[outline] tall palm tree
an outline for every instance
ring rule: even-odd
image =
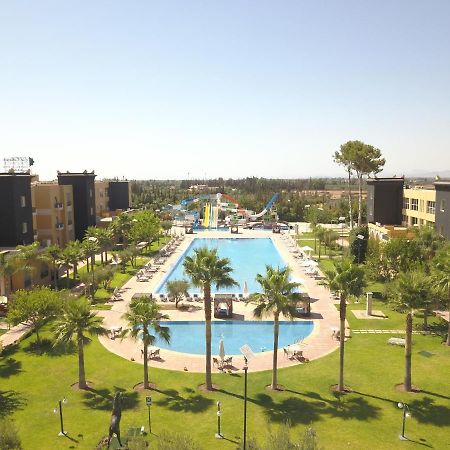
[[[340,345],[340,355],[339,376],[338,389],[341,393],[345,390],[344,379],[344,360],[345,338],[346,304],[347,299],[351,295],[360,296],[365,286],[364,271],[359,266],[348,261],[344,260],[335,264],[335,270],[325,271],[325,282],[331,291],[338,292],[340,297],[340,329],[339,333]]]
[[[66,266],[66,275],[69,280],[69,266],[72,265],[73,267],[73,280],[75,280],[77,276],[77,268],[78,264],[83,258],[82,250],[81,249],[81,245],[79,241],[69,241],[65,248],[63,250],[61,256],[62,260]]]
[[[279,317],[282,315],[290,319],[294,317],[296,311],[295,307],[300,297],[298,293],[293,291],[301,285],[299,283],[291,282],[289,279],[291,272],[290,267],[285,267],[281,269],[266,265],[266,275],[257,274],[256,279],[262,289],[262,293],[253,294],[249,301],[257,304],[253,312],[255,317],[261,318],[265,315],[273,315],[274,320],[273,341],[273,364],[271,390],[278,390],[277,379],[277,358],[279,331]]]
[[[98,243],[100,247],[101,253],[102,264],[106,263],[108,259],[108,250],[112,247],[113,241],[113,233],[111,228],[97,228],[97,232],[96,236],[98,240]],[[104,257],[102,256],[104,251]]]
[[[43,255],[51,264],[54,277],[53,279],[54,283],[54,288],[57,289],[58,287],[58,281],[59,269],[61,264],[60,259],[61,261],[61,249],[58,245],[54,244],[45,248]]]
[[[447,336],[446,345],[450,347],[450,248],[449,246],[444,250],[435,258],[434,265],[434,271],[433,278],[435,287],[440,291],[446,295],[448,302],[447,308],[449,312],[448,332]]]
[[[404,387],[407,392],[412,390],[411,374],[412,372],[412,335],[413,313],[414,309],[422,309],[425,303],[427,307],[433,297],[429,278],[421,272],[406,272],[400,274],[396,281],[394,282],[391,297],[391,302],[394,308],[399,311],[407,312],[405,320],[405,366]]]
[[[185,260],[183,264],[185,273],[190,279],[193,286],[199,287],[203,290],[204,298],[205,322],[206,358],[205,364],[206,374],[206,390],[213,390],[211,372],[211,288],[214,284],[217,289],[225,287],[230,287],[238,285],[230,275],[233,270],[230,265],[230,260],[227,258],[219,258],[218,249],[209,249],[205,246],[194,250],[194,256],[186,256]]]
[[[148,362],[148,346],[153,344],[158,337],[170,344],[170,332],[169,328],[161,325],[159,321],[169,319],[169,316],[160,313],[160,307],[148,298],[142,297],[131,301],[127,312],[123,316],[131,327],[123,332],[122,337],[129,333],[135,340],[142,340],[144,348],[143,354],[144,366],[144,379],[143,381],[144,389],[149,389]]]
[[[79,299],[66,302],[60,317],[56,319],[54,326],[55,339],[55,345],[59,343],[69,343],[75,338],[78,350],[78,358],[79,378],[78,385],[80,389],[88,389],[86,381],[84,358],[84,345],[91,340],[87,335],[95,336],[107,334],[107,330],[103,327],[103,318],[97,316],[97,313],[92,312],[90,303],[84,299]]]

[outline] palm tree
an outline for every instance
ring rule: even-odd
[[[344,381],[344,356],[346,309],[346,301],[350,295],[360,296],[365,286],[364,271],[359,266],[348,261],[344,260],[335,264],[335,270],[325,271],[326,278],[325,282],[331,291],[339,292],[340,300],[340,330],[339,334],[340,346],[340,357],[339,378],[338,389],[341,393],[345,390]]]
[[[108,249],[112,248],[113,238],[113,233],[111,228],[97,228],[97,232],[96,236],[98,240],[98,243],[100,247],[101,253],[102,264],[107,262],[108,258]],[[105,255],[103,259],[103,251]]]
[[[230,287],[238,285],[231,276],[232,269],[228,258],[219,258],[217,249],[209,249],[205,246],[194,250],[194,256],[186,256],[185,260],[183,264],[185,272],[190,279],[193,286],[199,287],[203,290],[204,298],[205,322],[206,360],[206,390],[213,390],[211,374],[211,286],[215,285],[217,289],[224,287]]]
[[[57,289],[58,287],[58,278],[60,265],[61,253],[61,249],[58,245],[54,244],[45,248],[44,253],[44,257],[51,263],[52,267],[53,274],[54,280],[54,288]]]
[[[299,299],[299,293],[293,291],[301,284],[289,281],[291,271],[289,267],[275,269],[267,264],[265,275],[257,274],[256,280],[260,285],[263,292],[252,295],[249,301],[257,304],[254,310],[254,317],[261,318],[265,315],[273,315],[274,321],[273,348],[273,364],[271,390],[278,390],[277,379],[277,358],[279,331],[279,316],[283,315],[291,320],[295,315],[297,302]]]
[[[406,391],[412,391],[411,376],[411,362],[413,310],[417,309],[428,308],[433,298],[433,294],[431,290],[430,280],[426,275],[421,272],[406,272],[400,274],[396,281],[394,282],[391,297],[391,302],[395,310],[407,312],[405,320],[405,368],[404,387]],[[424,311],[424,322],[426,325],[426,311]]]
[[[315,236],[316,236],[318,241],[319,241],[319,250],[318,255],[319,261],[321,258],[321,252],[322,242],[325,242],[326,230],[326,229],[319,225],[316,227]]]
[[[170,343],[170,331],[168,327],[162,326],[159,321],[169,319],[167,315],[160,313],[160,307],[148,298],[142,297],[130,301],[128,312],[123,315],[130,327],[122,333],[122,337],[129,333],[135,340],[142,340],[144,348],[143,354],[144,364],[144,378],[143,385],[144,389],[149,389],[148,362],[148,346],[153,344],[157,338],[163,339],[165,342]]]
[[[18,252],[15,259],[18,266],[18,270],[22,271],[26,273],[30,274],[31,286],[33,288],[33,277],[32,275],[35,270],[36,263],[43,261],[45,259],[40,254],[39,250],[40,246],[39,242],[36,241],[31,244],[27,245],[18,245],[16,248],[17,252]]]
[[[91,340],[85,334],[93,336],[103,335],[107,334],[107,330],[103,326],[103,318],[97,316],[97,313],[92,312],[90,303],[85,299],[78,299],[67,302],[64,306],[61,316],[55,321],[54,328],[55,338],[56,336],[55,345],[62,343],[67,344],[75,338],[78,349],[78,358],[79,378],[78,385],[80,389],[88,389],[86,381],[84,359],[84,345]]]
[[[12,254],[5,252],[0,252],[0,296],[5,296],[8,291],[12,290],[12,283],[11,278],[17,269],[16,268],[15,258]],[[9,290],[7,286],[6,280],[8,276],[9,280]]]
[[[449,312],[448,332],[447,336],[446,345],[450,347],[450,247],[448,247],[443,251],[435,258],[434,265],[434,273],[433,278],[435,287],[442,292],[447,296],[448,304],[447,308]]]

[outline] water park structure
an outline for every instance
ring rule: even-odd
[[[279,193],[275,193],[260,213],[255,213],[254,211],[243,208],[235,198],[225,193],[218,193],[216,194],[203,194],[195,197],[191,197],[184,199],[177,205],[168,205],[166,211],[172,213],[176,225],[183,226],[191,226],[195,228],[208,229],[219,229],[237,225],[242,226],[258,226],[264,228],[271,228],[278,223],[278,215],[276,211],[275,203],[279,196]]]

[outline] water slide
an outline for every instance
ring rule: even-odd
[[[250,219],[254,220],[259,218],[263,216],[268,212],[278,198],[279,196],[279,194],[277,193],[273,195],[273,196],[262,211],[259,213],[254,215],[250,215]]]
[[[210,228],[217,228],[218,226],[218,215],[219,209],[220,208],[211,206],[211,211],[210,224]]]
[[[210,215],[210,204],[206,204],[204,210],[203,227],[207,228],[209,227]]]

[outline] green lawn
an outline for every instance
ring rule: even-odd
[[[270,372],[252,373],[250,361],[249,381],[248,436],[263,440],[273,428],[289,420],[294,434],[298,434],[311,424],[316,428],[321,449],[399,449],[398,435],[401,429],[401,412],[395,404],[404,400],[410,405],[412,417],[408,419],[406,432],[411,441],[404,444],[410,448],[446,448],[450,423],[450,385],[447,380],[450,369],[450,349],[441,344],[440,337],[414,335],[413,358],[413,384],[423,389],[419,394],[398,393],[393,386],[403,380],[403,348],[386,345],[387,335],[355,335],[346,343],[346,384],[353,388],[353,393],[343,396],[332,394],[328,387],[338,381],[338,352],[307,364],[279,371],[279,382],[287,388],[284,392],[272,393],[264,388],[270,381]],[[106,351],[95,338],[86,349],[87,379],[93,382],[94,390],[87,392],[75,391],[69,386],[77,380],[77,355],[49,349],[42,354],[36,353],[31,344],[35,339],[34,335],[21,343],[17,349],[0,358],[0,415],[10,416],[16,420],[25,449],[92,449],[108,429],[112,397],[116,390],[124,390],[125,402],[121,426],[123,435],[129,426],[147,426],[147,412],[144,400],[146,393],[135,393],[132,387],[142,379],[142,366],[125,360]],[[243,373],[214,375],[214,381],[220,388],[217,392],[205,393],[196,389],[204,380],[203,375],[151,369],[151,377],[158,389],[152,392],[152,429],[157,436],[162,430],[187,432],[206,449],[235,449],[242,433],[243,391]],[[52,412],[58,400],[66,396],[69,402],[64,407],[65,426],[70,438],[57,437],[60,417]],[[222,429],[227,440],[217,441],[214,437],[217,422],[216,400],[222,401]],[[431,358],[420,355],[419,351],[432,352]],[[42,336],[50,338],[48,330]]]

